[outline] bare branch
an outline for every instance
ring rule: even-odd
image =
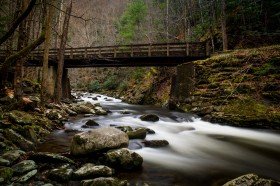
[[[0,45],[6,41],[15,31],[16,29],[23,20],[29,15],[33,8],[36,2],[36,0],[31,0],[27,8],[15,21],[11,27],[6,33],[5,35],[0,38]]]

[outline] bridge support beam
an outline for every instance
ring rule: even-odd
[[[195,79],[195,70],[194,65],[191,61],[190,63],[187,63],[177,66],[177,70],[176,77],[175,75],[172,79],[172,82],[170,96],[170,104],[169,102],[170,109],[175,109],[177,103],[185,103],[191,100],[191,96],[193,95]]]

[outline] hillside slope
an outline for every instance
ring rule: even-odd
[[[180,102],[176,103],[177,108],[184,111],[193,112],[197,114],[205,119],[213,122],[224,123],[237,126],[259,128],[267,128],[280,129],[280,45],[244,50],[238,50],[212,57],[206,60],[198,61],[194,62],[196,72],[194,88],[191,96]]]

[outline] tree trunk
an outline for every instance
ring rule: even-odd
[[[169,0],[167,0],[166,5],[166,42],[169,43]]]
[[[223,47],[223,51],[224,51],[228,50],[228,41],[226,27],[226,7],[225,0],[221,0],[221,4],[222,10],[221,14],[223,15],[221,17],[222,21],[221,19],[222,25],[221,25],[222,27],[222,31]]]
[[[22,93],[22,89],[23,71],[23,64],[25,59],[24,57],[19,59],[16,62],[16,66],[14,78],[14,87],[15,95],[14,95],[16,99],[21,100],[23,92]],[[28,41],[27,36],[27,29],[26,20],[24,20],[20,23],[19,28],[18,45],[17,50],[21,50],[22,49],[26,46]],[[26,9],[27,5],[27,0],[23,0],[25,1],[22,1],[22,6],[21,10],[23,11]]]
[[[46,21],[46,39],[44,45],[44,49],[43,64],[42,73],[41,90],[41,106],[44,107],[47,95],[47,88],[48,70],[49,51],[51,39],[51,27],[53,12],[53,6],[49,5]],[[52,0],[50,0],[50,5],[52,2]]]
[[[65,19],[64,20],[62,33],[60,47],[58,53],[58,62],[57,75],[55,91],[54,100],[57,104],[58,103],[61,101],[62,95],[62,79],[63,75],[64,59],[64,55],[66,44],[68,32],[69,23],[71,10],[72,10],[72,0],[70,0],[70,4],[69,5],[66,9]]]

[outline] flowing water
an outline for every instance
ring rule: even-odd
[[[161,148],[148,148],[144,146],[141,140],[131,140],[129,147],[144,158],[143,169],[135,172],[123,172],[116,175],[120,178],[128,179],[131,185],[145,185],[145,184],[162,186],[166,185],[191,186],[221,185],[228,180],[247,173],[256,173],[261,176],[278,180],[280,180],[280,136],[279,132],[275,131],[244,129],[218,125],[203,121],[195,116],[186,113],[174,112],[159,107],[149,106],[132,105],[121,102],[121,100],[103,96],[99,97],[98,101],[94,101],[90,98],[97,96],[93,94],[89,94],[82,98],[86,101],[96,102],[101,103],[102,107],[112,112],[107,116],[93,116],[89,118],[76,118],[71,120],[65,124],[65,129],[81,131],[91,130],[82,127],[88,119],[94,119],[101,127],[118,126],[146,127],[154,130],[157,134],[148,134],[146,140],[168,140],[169,146]],[[52,133],[47,139],[39,148],[40,151],[59,152],[68,152],[71,139],[74,133],[68,133],[64,130],[60,130]],[[149,113],[155,114],[160,117],[160,121],[154,123],[142,121],[138,118],[144,114]],[[126,111],[130,114],[122,114],[121,111]]]

